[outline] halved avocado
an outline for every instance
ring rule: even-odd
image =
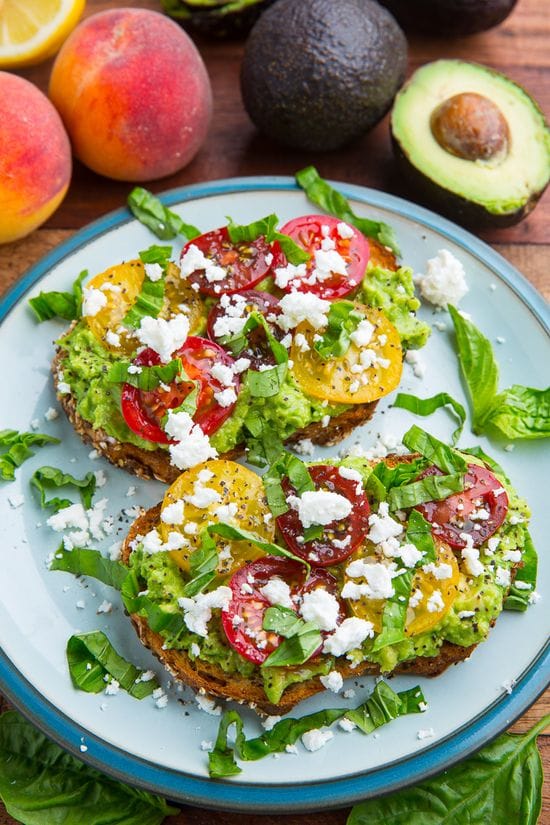
[[[455,37],[484,31],[498,25],[512,12],[517,0],[380,0],[381,4],[389,9],[406,31],[416,31],[434,35]]]
[[[274,0],[161,0],[165,12],[188,30],[207,36],[218,38],[237,38],[244,37],[249,31],[259,16]]]
[[[420,67],[397,95],[391,117],[391,127],[394,149],[402,171],[425,201],[464,224],[480,226],[507,226],[520,221],[533,209],[550,180],[550,131],[541,110],[527,92],[507,77],[481,65],[455,60],[440,60]]]

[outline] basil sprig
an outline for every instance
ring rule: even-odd
[[[538,565],[538,555],[531,536],[527,528],[524,525],[525,542],[522,553],[522,566],[517,568],[515,577],[504,603],[504,609],[522,612],[526,611],[530,603],[530,598],[536,588]],[[522,589],[521,584],[525,585]]]
[[[259,737],[247,740],[244,734],[242,719],[237,711],[228,711],[222,716],[214,749],[209,755],[209,771],[211,777],[216,778],[235,775],[241,772],[241,768],[236,764],[235,753],[242,761],[255,761],[271,754],[284,752],[287,745],[294,745],[305,732],[329,726],[344,716],[355,722],[364,733],[368,733],[400,716],[421,712],[421,707],[425,700],[419,687],[396,694],[387,683],[381,681],[376,686],[367,701],[354,710],[343,708],[322,710],[299,718],[287,718],[277,722],[271,730],[265,732]],[[233,746],[228,744],[228,733],[231,726],[235,726],[235,742]]]
[[[255,241],[259,236],[264,236],[267,243],[278,242],[288,262],[297,265],[308,262],[312,256],[300,246],[289,236],[280,232],[275,228],[279,222],[277,214],[272,214],[246,225],[237,225],[228,217],[228,232],[230,240],[234,243]]]
[[[341,357],[347,353],[351,343],[351,334],[355,332],[361,320],[365,318],[364,314],[356,308],[353,302],[345,300],[332,302],[327,317],[327,325],[319,340],[314,343],[314,348],[319,354],[322,359],[327,360],[333,357]]]
[[[411,394],[403,393],[399,393],[393,403],[393,406],[407,410],[414,414],[422,416],[428,416],[437,410],[443,407],[449,406],[457,417],[459,421],[459,425],[452,434],[451,441],[453,447],[458,441],[463,429],[466,418],[466,412],[463,406],[449,394],[445,392],[441,392],[433,396],[423,399]]]
[[[26,825],[91,825],[161,825],[166,816],[177,814],[178,810],[172,807],[162,798],[111,779],[75,758],[40,732],[15,711],[8,711],[0,716],[0,797],[11,817]]]
[[[129,371],[134,365],[131,361],[117,361],[112,364],[107,372],[106,379],[108,383],[126,383],[134,387],[144,391],[151,391],[157,388],[161,383],[169,384],[175,380],[183,371],[183,366],[180,358],[176,358],[165,364],[150,366],[141,366],[139,372]]]
[[[91,508],[96,485],[96,479],[93,472],[88,472],[81,480],[55,467],[47,466],[42,466],[34,472],[29,483],[39,491],[41,509],[52,509],[56,512],[73,504],[72,500],[55,497],[47,499],[47,490],[54,488],[69,487],[74,487],[78,489],[83,505],[86,509]]]
[[[5,450],[0,456],[0,479],[8,481],[14,480],[16,468],[20,466],[29,458],[34,455],[34,450],[30,447],[40,447],[50,444],[56,444],[61,443],[59,439],[45,434],[30,432],[20,432],[16,430],[5,429],[0,431],[0,450]]]
[[[382,245],[390,248],[397,255],[401,254],[393,230],[388,224],[359,216],[354,213],[349,202],[341,193],[334,189],[323,179],[319,175],[315,167],[309,166],[298,172],[295,176],[297,183],[305,192],[309,200],[327,212],[354,226],[366,236],[378,240]]]
[[[498,368],[491,343],[472,322],[465,318],[450,304],[448,308],[454,325],[459,364],[470,398],[472,413],[472,430],[477,434],[493,431],[508,439],[530,439],[550,437],[550,388],[539,389],[516,385],[498,392]]]
[[[168,240],[180,235],[187,240],[191,240],[201,235],[201,231],[193,225],[186,223],[174,212],[169,209],[155,196],[149,191],[141,187],[135,187],[128,197],[128,206],[132,213],[139,221],[150,229],[162,240]]]
[[[137,699],[142,699],[152,694],[159,684],[156,679],[141,681],[142,671],[119,655],[105,634],[99,630],[71,636],[68,641],[66,653],[70,676],[75,688],[91,693],[98,693],[104,690],[108,682],[116,680],[121,688]]]
[[[71,292],[49,291],[51,292],[40,292],[38,296],[29,299],[29,304],[38,321],[41,322],[57,317],[67,320],[75,320],[81,316],[82,300],[82,282],[88,275],[88,270],[83,270],[77,277],[72,286]]]
[[[361,802],[352,809],[346,825],[438,825],[461,825],[466,821],[491,825],[536,825],[541,809],[543,773],[535,738],[550,725],[550,715],[546,715],[529,731],[523,734],[504,734],[466,760],[419,784],[382,797]]]

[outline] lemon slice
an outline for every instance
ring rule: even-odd
[[[24,67],[38,63],[53,55],[76,25],[84,9],[85,0],[0,0],[0,69]]]

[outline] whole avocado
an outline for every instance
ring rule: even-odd
[[[405,29],[430,34],[445,36],[454,36],[469,35],[487,30],[501,23],[511,13],[518,0],[413,0],[380,0],[383,6],[387,7]]]
[[[279,0],[263,14],[255,25],[246,44],[241,73],[241,88],[245,108],[258,129],[283,144],[307,150],[331,150],[341,147],[371,129],[388,112],[397,91],[404,81],[407,64],[407,43],[403,33],[390,13],[372,0]]]

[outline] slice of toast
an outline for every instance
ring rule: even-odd
[[[325,689],[318,676],[290,686],[285,690],[278,704],[274,704],[266,698],[260,673],[245,677],[239,674],[227,674],[218,666],[198,659],[192,660],[184,650],[164,649],[164,639],[160,634],[153,632],[143,617],[133,614],[131,618],[140,639],[155,655],[177,680],[190,686],[197,691],[255,706],[261,713],[282,715],[288,713],[296,704]],[[451,665],[468,658],[477,645],[465,647],[444,641],[436,657],[421,657],[401,663],[393,672],[432,677],[440,674]],[[161,503],[147,511],[134,522],[122,547],[122,561],[128,565],[134,542],[138,536],[143,536],[158,525],[160,519]],[[340,672],[343,678],[356,678],[366,674],[380,674],[380,668],[376,663],[364,662],[353,668],[345,658],[336,659],[335,669]],[[390,456],[387,460],[392,465],[400,461],[413,459],[413,455],[405,457]]]

